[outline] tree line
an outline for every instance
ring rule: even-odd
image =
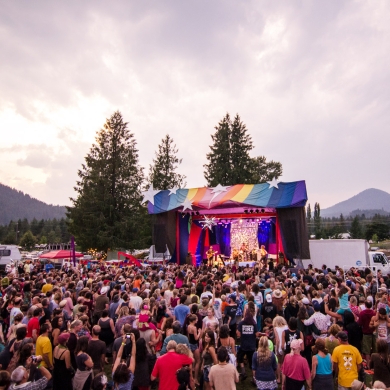
[[[319,203],[315,203],[313,214],[312,213],[310,204],[307,205],[306,210],[306,216],[309,236],[315,236],[316,239],[341,238],[343,233],[350,233],[350,238],[357,239],[362,239],[371,240],[375,242],[382,241],[390,238],[390,216],[377,213],[372,216],[367,216],[364,213],[351,215],[346,217],[342,214],[337,218],[325,218],[321,217],[321,209]]]
[[[45,219],[38,220],[34,217],[30,223],[27,218],[26,218],[15,221],[11,221],[6,225],[0,225],[0,243],[5,244],[17,244],[29,250],[34,248],[35,244],[60,243],[68,243],[70,240],[70,236],[65,218],[57,219],[56,218],[44,220]]]

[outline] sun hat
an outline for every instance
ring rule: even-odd
[[[281,298],[282,296],[282,291],[281,293],[280,289],[276,289],[273,293],[274,297],[277,298]]]
[[[105,286],[101,288],[100,293],[101,295],[105,294],[109,291],[109,287],[107,286]]]

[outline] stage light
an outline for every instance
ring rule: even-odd
[[[194,216],[195,214],[195,212],[192,212],[191,215]]]
[[[252,209],[251,208],[250,213],[253,213],[255,211]]]
[[[258,213],[259,213],[259,209],[256,209],[255,212]]]
[[[197,210],[196,215],[200,215],[200,212],[198,211]]]
[[[265,209],[261,209],[261,213],[264,213],[265,211]]]
[[[244,213],[248,214],[248,210],[244,210]]]
[[[243,221],[241,218],[239,222],[242,223]]]

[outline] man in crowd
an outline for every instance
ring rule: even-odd
[[[351,389],[351,385],[354,380],[358,378],[358,373],[361,367],[362,362],[362,358],[358,349],[354,347],[348,343],[348,336],[346,332],[340,331],[336,336],[339,341],[340,345],[335,348],[332,355],[333,367],[335,374],[338,379],[338,390],[344,390]]]
[[[52,352],[53,350],[51,342],[49,338],[49,334],[52,328],[50,323],[45,323],[41,325],[40,331],[40,335],[37,339],[36,346],[36,356],[42,356],[42,365],[51,371],[53,368],[53,356]]]
[[[94,363],[93,372],[95,376],[103,371],[105,363],[106,345],[104,342],[99,339],[100,331],[101,333],[101,328],[99,325],[95,325],[92,329],[91,339],[88,344],[87,354],[89,355]]]
[[[159,380],[159,390],[169,390],[178,389],[179,385],[176,376],[177,371],[184,366],[187,365],[191,366],[193,362],[193,359],[185,355],[180,354],[176,353],[176,348],[177,344],[174,340],[170,340],[166,345],[166,354],[157,359],[157,360],[151,375],[151,380],[153,381],[158,378]]]
[[[189,342],[187,336],[184,336],[181,332],[182,328],[180,323],[179,321],[175,321],[172,326],[173,332],[173,334],[165,339],[164,342],[160,355],[164,355],[167,351],[167,346],[169,342],[169,341],[173,340],[174,341],[178,344],[184,344],[188,346],[190,348]]]
[[[212,366],[209,373],[210,387],[216,390],[236,390],[236,385],[239,381],[238,373],[234,365],[227,363],[229,358],[227,349],[221,345],[217,352],[218,364]]]

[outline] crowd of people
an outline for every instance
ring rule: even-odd
[[[103,262],[91,268],[81,265],[60,270],[36,262],[24,267],[11,267],[1,279],[0,316],[0,390],[14,389],[95,390],[111,389],[126,390],[134,389],[143,390],[157,388],[162,390],[191,389],[234,390],[240,381],[260,390],[345,389],[359,390],[367,388],[365,383],[372,379],[371,388],[385,389],[390,387],[390,303],[388,295],[390,277],[365,270],[352,269],[345,273],[339,267],[293,271],[280,264],[271,270],[263,262],[253,267],[215,268],[205,265],[196,268],[190,265],[158,264],[142,267],[107,268]]]

